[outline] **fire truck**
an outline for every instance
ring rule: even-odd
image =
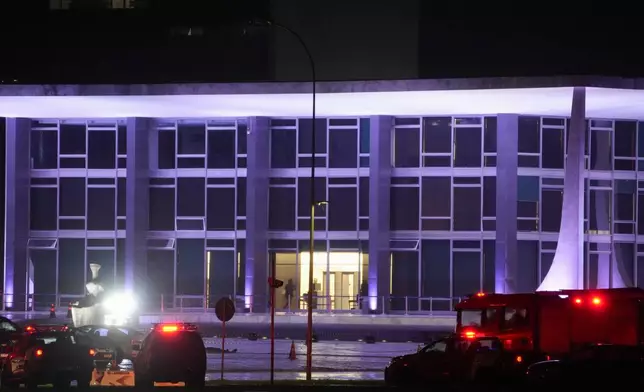
[[[456,333],[465,338],[495,337],[501,341],[505,350],[538,353],[540,357],[560,357],[579,347],[594,344],[639,345],[644,343],[644,290],[633,288],[622,289],[568,290],[519,294],[491,294],[479,293],[474,295],[456,305],[457,317]]]

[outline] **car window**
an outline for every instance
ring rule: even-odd
[[[1,322],[0,320],[0,330],[5,331],[12,332],[16,332],[17,330],[17,328],[10,322],[6,320],[2,320]]]
[[[446,340],[440,340],[435,342],[434,342],[427,345],[422,351],[425,352],[446,352],[447,350],[448,345]]]

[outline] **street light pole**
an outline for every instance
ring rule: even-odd
[[[308,302],[306,345],[307,349],[306,362],[306,381],[312,380],[312,355],[313,321],[313,292],[314,286],[313,282],[314,254],[315,249],[314,245],[315,227],[314,216],[315,218],[315,208],[319,204],[315,197],[315,171],[316,149],[316,70],[315,63],[308,47],[300,35],[293,30],[281,24],[266,20],[254,23],[261,25],[278,28],[287,32],[297,39],[307,56],[309,63],[311,74],[312,96],[312,115],[311,113],[312,125],[311,156],[310,197],[310,205],[311,211],[309,233],[309,268],[307,304]]]

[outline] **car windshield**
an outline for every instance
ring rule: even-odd
[[[30,340],[30,346],[43,345],[49,345],[55,343],[69,343],[74,344],[75,342],[73,336],[66,334],[57,334],[54,333],[50,334],[43,334],[33,335]]]

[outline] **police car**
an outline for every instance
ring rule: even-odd
[[[206,350],[203,340],[195,325],[186,323],[155,324],[148,336],[141,341],[140,351],[134,360],[135,383],[136,387],[150,387],[157,383],[178,383],[183,382],[187,388],[198,388],[204,386],[207,365]]]

